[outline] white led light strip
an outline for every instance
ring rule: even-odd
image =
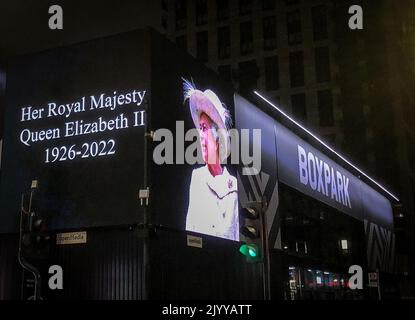
[[[307,133],[329,150],[335,154],[341,159],[356,170],[361,174],[371,181],[393,198],[397,201],[399,201],[399,198],[398,198],[379,183],[373,179],[360,169],[353,164],[343,156],[337,152],[328,145],[317,136],[306,128],[296,121],[275,105],[266,98],[256,91],[253,92],[263,100],[273,107],[288,119]]]

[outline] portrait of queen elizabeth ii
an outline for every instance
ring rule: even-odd
[[[194,125],[199,132],[201,150],[203,156],[204,166],[194,169],[192,173],[189,195],[189,204],[186,219],[186,230],[233,240],[239,241],[238,193],[237,184],[237,179],[229,173],[224,163],[230,152],[230,140],[229,131],[232,125],[230,114],[215,93],[209,89],[204,91],[196,89],[194,84],[183,79],[184,97],[188,104]]]

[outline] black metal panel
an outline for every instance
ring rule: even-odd
[[[149,299],[263,299],[262,269],[260,264],[248,263],[239,252],[240,243],[199,234],[203,239],[203,248],[187,247],[187,236],[185,232],[159,230],[150,240],[150,257],[151,273],[149,277],[150,287]]]
[[[21,268],[18,262],[17,256],[18,248],[18,239],[17,235],[0,235],[0,300],[19,299],[20,295],[21,273]]]
[[[56,246],[52,249],[50,263],[62,266],[64,275],[64,289],[53,291],[47,289],[49,299],[97,299],[126,300],[142,298],[142,249],[143,239],[133,230],[95,230],[88,232],[88,244]]]
[[[261,265],[248,263],[238,251],[239,243],[207,236],[203,236],[203,249],[188,247],[186,241],[186,232],[158,231],[150,236],[149,287],[149,298],[188,299],[262,299],[262,288]],[[42,274],[42,297],[47,300],[74,299],[143,299],[143,239],[136,230],[89,230],[87,244],[53,246],[48,259],[39,264]],[[19,299],[22,275],[22,270],[17,260],[17,236],[3,236],[0,240],[0,299]],[[63,290],[49,290],[48,285],[48,267],[55,264],[60,265],[63,270]]]
[[[52,246],[48,259],[32,262],[42,271],[42,298],[51,300],[64,299],[129,299],[142,299],[142,249],[143,239],[138,235],[136,230],[89,230],[87,236],[89,241],[85,244]],[[18,262],[17,257],[18,243],[16,234],[12,236],[1,236],[0,241],[0,299],[20,299],[20,291],[22,276],[22,269]],[[61,266],[63,270],[63,290],[50,290],[48,286],[49,275],[48,270],[50,266],[55,264]]]

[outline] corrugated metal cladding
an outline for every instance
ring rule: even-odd
[[[142,293],[142,246],[143,240],[136,231],[122,230],[89,230],[87,234],[88,240],[87,244],[52,246],[50,253],[50,259],[40,266],[43,278],[42,287],[42,296],[46,299],[130,299],[142,299]],[[17,260],[17,235],[10,238],[0,236],[0,299],[20,299],[20,291],[22,270]],[[54,264],[60,265],[63,269],[63,290],[50,290],[47,285],[48,276],[48,267]],[[7,260],[6,264],[3,259]]]
[[[51,263],[62,266],[64,273],[64,290],[49,291],[49,298],[80,299],[142,299],[142,293],[142,247],[143,239],[139,237],[136,231],[122,230],[95,230],[93,231],[89,230],[87,236],[87,244],[55,246],[51,253],[52,258]]]
[[[149,299],[262,299],[263,295],[262,287],[261,269],[259,264],[246,263],[245,259],[239,252],[240,243],[207,236],[203,236],[203,248],[187,247],[187,236],[186,232],[158,231],[151,237],[150,256],[151,273],[149,277],[150,288]]]
[[[158,230],[150,234],[148,245],[148,265],[147,290],[149,299],[255,299],[262,298],[261,270],[259,265],[246,263],[244,258],[239,252],[239,243],[207,236],[203,236],[203,248],[196,248],[187,246],[187,233],[169,230]],[[50,263],[62,265],[64,271],[64,290],[53,292],[47,289],[48,299],[142,299],[142,276],[143,238],[139,237],[136,232],[128,231],[88,231],[88,245],[71,245],[55,247],[51,255],[55,258]]]
[[[19,299],[20,295],[21,273],[21,268],[19,264],[17,259],[18,245],[18,239],[16,235],[0,235],[0,300],[11,299]]]
[[[187,247],[187,234],[183,232],[159,230],[151,233],[148,243],[148,264],[147,290],[149,299],[258,299],[263,297],[260,265],[247,263],[238,251],[239,243],[203,235],[203,248]],[[138,230],[113,230],[88,230],[86,244],[52,246],[48,259],[40,265],[43,278],[42,285],[42,298],[49,300],[72,299],[114,299],[143,299],[144,288],[142,287],[144,274],[142,269],[144,241]],[[17,235],[8,237],[0,236],[0,299],[20,299],[20,293],[22,270],[17,260]],[[49,290],[48,285],[48,267],[55,264],[63,267],[63,290]],[[31,296],[31,290],[25,290],[24,297]]]

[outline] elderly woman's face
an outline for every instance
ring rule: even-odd
[[[199,126],[201,145],[203,157],[205,163],[210,164],[216,164],[218,155],[217,152],[217,143],[211,130],[212,126],[212,121],[209,116],[204,113],[202,113],[199,120]]]

